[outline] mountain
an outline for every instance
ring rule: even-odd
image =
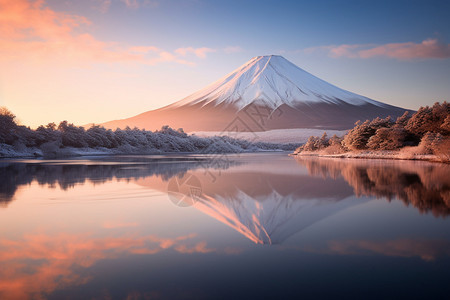
[[[123,128],[127,126],[143,128],[150,130],[158,129],[165,124],[175,128],[183,128],[186,132],[197,131],[264,131],[276,129],[309,128],[332,129],[350,129],[356,121],[389,116],[396,117],[404,113],[404,109],[379,102],[339,88],[320,79],[298,67],[281,56],[271,55],[255,57],[243,65],[219,80],[193,94],[181,100],[163,108],[146,112],[130,118],[108,122],[101,125],[110,128]]]

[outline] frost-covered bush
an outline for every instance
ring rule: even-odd
[[[403,153],[423,154],[440,153],[444,158],[450,150],[446,149],[443,145],[448,145],[450,137],[450,105],[446,102],[441,103],[436,103],[431,107],[422,107],[415,113],[411,117],[407,111],[394,122],[388,117],[383,119],[377,118],[371,121],[367,120],[362,123],[359,120],[352,129],[341,139],[337,137],[328,140],[328,145],[324,145],[325,137],[320,138],[312,136],[309,139],[304,145],[296,149],[294,153],[298,153],[304,151],[315,151],[322,150],[328,154],[340,153],[351,150],[398,150],[408,146]]]
[[[86,130],[82,127],[78,127],[73,124],[66,122],[68,121],[64,121],[59,124],[58,129],[61,133],[62,144],[65,146],[76,147],[88,147],[88,136],[85,131]]]
[[[226,136],[203,138],[185,133],[181,128],[176,130],[164,125],[160,130],[152,132],[135,128],[129,128],[112,130],[96,125],[86,129],[64,121],[58,125],[51,123],[44,126],[40,126],[35,130],[16,124],[14,115],[4,107],[0,111],[0,143],[9,146],[2,148],[6,154],[12,151],[23,153],[30,147],[39,148],[43,155],[47,157],[54,157],[70,155],[80,152],[71,148],[82,148],[86,151],[97,148],[103,151],[110,149],[115,153],[125,154],[130,153],[137,154],[179,152],[216,153],[234,153],[248,151],[271,150],[293,150],[297,145],[288,144],[258,143],[233,138]]]
[[[376,134],[377,130],[381,128],[388,128],[392,126],[392,122],[388,116],[387,118],[383,119],[377,118],[371,121],[367,120],[363,123],[357,122],[355,127],[348,132],[345,136],[343,142],[343,146],[351,150],[356,150],[367,149],[368,147],[367,143],[372,136]]]
[[[418,146],[420,150],[421,154],[432,154],[434,153],[434,149],[437,149],[439,145],[441,145],[444,140],[444,137],[440,134],[439,133],[427,132],[422,138]]]
[[[58,141],[52,141],[44,143],[40,146],[40,148],[41,150],[44,156],[44,157],[53,158],[57,157],[59,155],[60,151],[60,142]]]
[[[450,120],[447,120],[450,114],[450,105],[446,102],[441,103],[436,102],[432,107],[422,107],[410,118],[405,126],[405,129],[414,134],[418,136],[423,136],[426,132],[438,133],[446,135],[450,133],[446,125]]]
[[[390,128],[384,127],[377,129],[376,134],[370,137],[367,144],[367,148],[373,150],[395,150],[403,147],[406,135],[406,131],[403,128],[393,127]]]
[[[15,120],[16,116],[10,111],[6,108],[4,107],[0,107],[0,143],[3,143],[11,145],[15,142],[16,137],[14,133],[18,126]]]
[[[335,133],[328,141],[328,145],[324,150],[325,153],[328,154],[339,154],[345,152],[345,150],[343,146],[342,145],[343,139],[342,137],[338,137]]]

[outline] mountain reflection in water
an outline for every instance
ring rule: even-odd
[[[285,158],[273,162],[248,159],[231,156],[221,164],[217,164],[217,158],[181,157],[150,159],[136,157],[87,161],[57,161],[10,163],[4,162],[0,167],[0,202],[4,207],[13,199],[18,186],[28,184],[35,180],[40,184],[67,189],[88,181],[98,184],[115,180],[131,180],[142,186],[166,193],[168,180],[175,176],[181,177],[188,172],[199,179],[202,192],[200,197],[196,198],[195,208],[234,229],[255,243],[266,244],[277,244],[314,223],[349,207],[365,202],[368,198],[358,199],[352,196],[367,196],[391,200],[398,199],[424,213],[431,212],[434,216],[446,217],[450,212],[450,165],[408,161],[354,160],[330,159],[309,157]]]
[[[264,153],[223,156],[104,157],[60,160],[1,160],[0,166],[0,299],[144,299],[149,298],[172,299],[240,299],[260,298],[291,299],[301,295],[311,299],[329,299],[340,293],[350,294],[354,299],[371,295],[373,299],[385,299],[387,294],[409,298],[444,298],[449,292],[446,282],[450,265],[449,204],[449,165],[424,162],[401,161],[334,159],[307,157],[292,158],[283,153]],[[194,175],[201,190],[191,208],[177,207],[167,195],[170,181]]]
[[[338,160],[314,158],[298,158],[296,165],[293,158],[276,160],[276,165],[270,161],[258,162],[249,161],[244,165],[222,171],[211,171],[215,180],[210,180],[203,172],[196,170],[189,172],[199,178],[203,194],[196,198],[195,208],[234,229],[252,241],[259,244],[278,244],[313,224],[352,206],[367,202],[370,198],[360,196],[373,196],[391,201],[397,198],[423,212],[431,211],[434,216],[447,216],[450,212],[449,189],[449,166],[440,164],[409,162],[348,160]],[[139,180],[139,184],[163,191],[166,185],[159,178],[147,178]]]

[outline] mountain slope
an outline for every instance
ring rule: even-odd
[[[296,66],[281,56],[257,56],[222,78],[201,90],[181,100],[163,108],[141,114],[131,118],[103,123],[105,127],[111,128],[131,126],[153,130],[165,125],[177,128],[183,128],[187,131],[228,131],[232,129],[236,131],[263,131],[275,129],[300,128],[345,129],[351,128],[356,121],[391,115],[393,117],[401,115],[405,110],[401,108],[388,105],[353,93],[339,88],[318,78]]]
[[[385,108],[387,105],[353,93],[343,90],[316,77],[293,64],[281,56],[271,55],[269,56],[257,56],[236,70],[203,89],[168,107],[172,108],[186,105],[203,104],[201,105],[212,104],[216,105],[223,104],[231,104],[240,109],[255,103],[266,105],[274,110],[284,104],[294,107],[298,104],[309,103],[329,103],[338,104],[343,102],[348,104],[361,105],[369,103]]]

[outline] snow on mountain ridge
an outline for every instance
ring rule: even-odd
[[[222,104],[233,105],[240,109],[250,104],[255,103],[275,109],[284,104],[293,107],[297,104],[308,103],[328,103],[335,104],[346,103],[354,105],[361,105],[369,103],[381,107],[386,107],[383,103],[353,93],[339,88],[320,79],[298,67],[281,56],[274,55],[256,56],[237,69],[201,90],[167,107],[169,108],[199,104],[205,105],[210,104],[217,105]]]

